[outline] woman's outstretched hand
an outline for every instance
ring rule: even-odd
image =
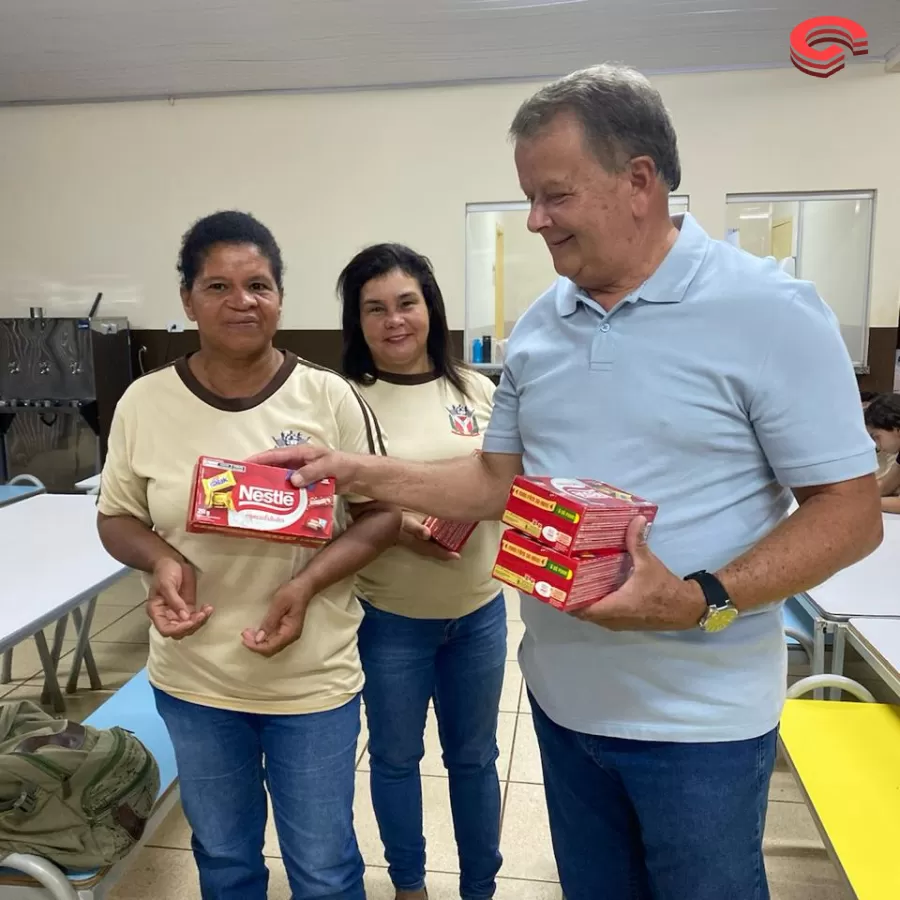
[[[159,560],[154,568],[146,605],[148,615],[158,632],[163,636],[178,640],[194,633],[206,623],[213,610],[209,604],[196,609],[196,574],[192,564],[166,557]]]
[[[245,648],[266,657],[274,656],[299,639],[302,633],[307,609],[311,598],[300,579],[295,579],[278,589],[273,597],[268,611],[261,624],[256,628],[246,628],[241,635]]]

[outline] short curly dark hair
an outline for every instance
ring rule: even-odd
[[[864,411],[864,420],[867,428],[882,431],[900,431],[900,395],[894,393],[878,395]]]
[[[279,292],[283,293],[284,266],[280,247],[269,229],[250,214],[232,210],[216,212],[195,222],[183,237],[177,265],[182,287],[187,290],[191,289],[211,248],[218,244],[253,244],[269,262]]]

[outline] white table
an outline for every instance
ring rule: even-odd
[[[900,698],[900,619],[853,618],[849,621],[846,631],[847,641],[894,692]]]
[[[798,600],[804,605],[814,621],[814,655],[812,667],[813,675],[825,672],[825,641],[828,634],[833,634],[832,657],[832,672],[842,674],[847,625],[852,618],[900,618],[900,580],[897,575],[900,564],[900,515],[883,514],[884,540],[876,551],[859,562],[837,573],[821,585],[798,596]]]
[[[75,484],[76,489],[87,494],[95,494],[99,492],[101,478],[100,474],[96,474],[80,481]]]
[[[89,645],[89,636],[97,595],[126,574],[128,570],[105,551],[99,539],[96,524],[96,499],[90,496],[42,494],[0,509],[0,652],[5,651],[30,637],[34,637],[45,674],[45,696],[59,712],[65,708],[56,675],[68,615],[72,613],[78,635],[67,692],[75,691],[82,662],[86,665],[93,689],[101,686]],[[48,648],[42,629],[53,623],[57,624],[52,651]]]

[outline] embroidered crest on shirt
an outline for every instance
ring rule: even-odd
[[[454,434],[465,436],[476,436],[480,434],[478,423],[473,409],[463,404],[458,404],[447,407],[450,419],[451,429]]]
[[[276,447],[278,448],[295,446],[307,443],[311,439],[306,435],[299,431],[288,429],[281,432],[280,436],[273,438]]]

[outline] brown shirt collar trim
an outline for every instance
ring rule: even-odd
[[[437,380],[441,377],[434,371],[424,373],[408,374],[391,373],[378,370],[376,373],[376,379],[388,383],[398,385],[419,385],[429,383]]]
[[[213,408],[227,412],[240,412],[255,408],[273,396],[285,383],[298,364],[298,357],[289,351],[282,351],[284,360],[278,371],[264,388],[253,396],[244,398],[223,398],[207,389],[195,376],[188,365],[188,359],[190,355],[179,358],[174,365],[176,372],[188,390],[200,400]]]

